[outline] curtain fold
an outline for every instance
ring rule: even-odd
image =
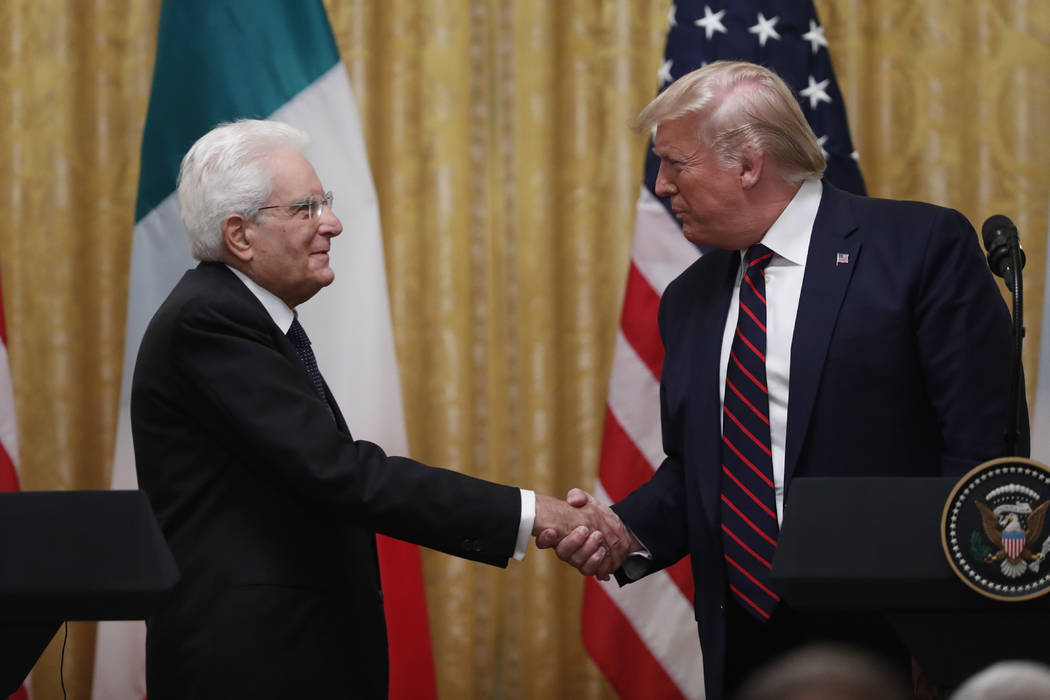
[[[424,461],[555,495],[595,482],[605,394],[631,242],[646,136],[631,133],[626,124],[655,93],[670,4],[669,0],[325,0],[355,90],[381,207],[390,295],[412,455]],[[107,488],[113,448],[139,151],[152,71],[160,0],[7,0],[0,9],[0,261],[25,489]],[[1050,142],[1041,133],[1050,104],[1050,5],[1022,0],[886,0],[817,0],[868,187],[873,195],[925,200],[960,209],[978,227],[990,214],[1005,213],[1017,223],[1027,255],[1026,356],[1030,395],[1036,379],[1050,193]],[[548,552],[534,551],[504,571],[425,551],[424,562],[440,697],[447,698],[613,697],[579,643],[581,578]],[[66,651],[65,676],[70,698],[89,698],[94,648],[94,625],[74,622]],[[35,698],[59,698],[59,635],[33,673]]]

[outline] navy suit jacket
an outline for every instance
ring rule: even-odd
[[[984,460],[1003,456],[1009,416],[1008,393],[1011,343],[1009,314],[968,221],[956,211],[921,203],[872,199],[845,193],[825,183],[811,238],[792,343],[785,462],[785,494],[796,476],[930,476],[961,473]],[[724,662],[726,583],[720,526],[720,436],[719,361],[724,328],[740,257],[738,252],[717,250],[704,255],[668,286],[660,303],[659,324],[666,353],[661,380],[662,426],[666,458],[652,479],[613,508],[653,554],[653,571],[690,554],[708,700],[721,698]]]
[[[520,490],[385,454],[376,444],[354,440],[335,402],[319,398],[293,346],[249,289],[223,264],[202,263],[183,277],[152,319],[141,344],[132,385],[131,416],[139,484],[147,494],[182,573],[182,581],[147,624],[147,684],[150,700],[201,698],[385,698],[387,694],[387,640],[374,533],[378,532],[463,557],[504,567],[514,550],[520,518]]]

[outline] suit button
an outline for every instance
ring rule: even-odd
[[[477,540],[469,539],[463,539],[462,546],[465,550],[473,552],[480,552],[481,548],[480,544]]]

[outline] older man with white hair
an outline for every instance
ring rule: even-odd
[[[184,275],[154,316],[141,343],[132,385],[131,416],[139,484],[146,491],[183,575],[173,594],[147,623],[147,683],[150,700],[205,698],[385,698],[388,678],[384,612],[374,535],[378,532],[462,557],[499,566],[523,556],[530,534],[550,525],[563,535],[579,524],[605,532],[605,545],[614,551],[627,548],[623,527],[609,511],[578,511],[559,500],[387,455],[375,444],[354,439],[320,373],[295,308],[335,279],[329,261],[331,241],[343,228],[332,209],[333,199],[302,152],[307,135],[285,124],[247,119],[217,127],[200,138],[183,158],[178,185],[179,207],[198,266]]]

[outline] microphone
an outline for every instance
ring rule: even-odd
[[[1015,247],[1019,252],[1020,268],[1024,267],[1026,260],[1024,252],[1020,247],[1017,229],[1010,219],[1003,215],[996,214],[988,218],[982,226],[982,237],[987,254],[987,258],[990,269],[994,274],[1003,278],[1008,289],[1013,293],[1015,286],[1016,276],[1019,270],[1013,270],[1013,259],[1011,252]]]

